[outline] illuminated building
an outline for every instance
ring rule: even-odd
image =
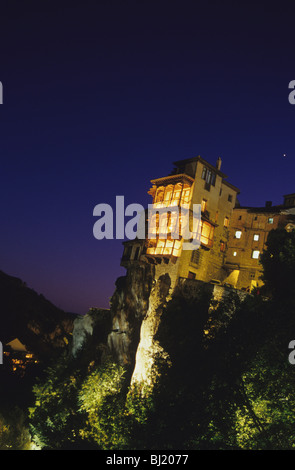
[[[170,175],[154,179],[149,193],[152,197],[153,207],[160,209],[164,207],[171,208],[169,215],[162,219],[160,214],[152,214],[153,220],[148,219],[150,236],[144,241],[137,239],[123,243],[125,246],[121,264],[127,268],[135,262],[146,262],[155,264],[156,278],[165,272],[169,272],[173,286],[179,277],[201,280],[207,282],[222,277],[222,269],[225,259],[225,247],[227,243],[229,234],[229,223],[239,190],[227,181],[227,177],[221,170],[221,158],[213,166],[199,156],[174,163],[175,167]],[[181,229],[182,217],[182,206],[187,204],[192,214],[194,204],[201,207],[201,223],[199,227],[200,248],[192,250],[183,249],[184,240],[179,229],[180,235],[178,239],[172,238],[171,235],[177,223]],[[180,217],[177,222],[177,214],[173,212],[173,207],[179,208]]]
[[[26,369],[31,366],[39,364],[39,362],[36,356],[31,352],[27,351],[26,347],[16,338],[14,340],[6,344],[4,350],[4,363],[7,368],[11,371],[21,376],[24,376]]]
[[[239,189],[227,181],[227,177],[221,170],[221,161],[219,157],[214,167],[199,156],[174,163],[175,167],[170,175],[154,179],[149,193],[152,197],[153,210],[150,218],[147,210],[147,236],[145,240],[135,240],[124,242],[124,250],[121,265],[128,269],[135,264],[150,263],[155,264],[155,277],[168,273],[174,286],[179,278],[193,279],[225,285],[248,291],[262,284],[261,277],[262,269],[259,260],[260,254],[265,248],[268,233],[272,229],[283,227],[290,230],[295,227],[294,217],[295,194],[284,195],[284,205],[274,206],[268,201],[264,208],[240,207],[237,198]],[[183,249],[184,240],[181,235],[182,207],[186,203],[191,213],[194,203],[201,206],[201,222],[199,227],[200,249]],[[178,227],[179,238],[172,237],[174,229]],[[168,208],[162,217],[160,210],[164,208]]]
[[[254,288],[262,285],[261,274],[262,276],[262,267],[259,260],[261,253],[265,250],[267,238],[270,231],[274,229],[283,228],[288,231],[295,229],[295,194],[284,196],[284,201],[283,205],[272,206],[271,201],[267,201],[264,207],[259,208],[247,207],[236,207],[233,212],[230,225],[229,236],[226,258],[224,268],[228,275],[226,281],[236,288],[250,291]]]

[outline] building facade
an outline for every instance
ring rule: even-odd
[[[121,263],[127,269],[137,263],[151,263],[155,265],[156,280],[162,274],[169,273],[173,287],[179,278],[194,279],[202,281],[222,284],[249,291],[262,283],[260,278],[262,271],[259,261],[260,254],[265,248],[267,237],[270,230],[283,227],[290,230],[294,227],[295,194],[284,195],[284,204],[273,207],[269,201],[263,208],[240,207],[237,198],[240,191],[237,187],[227,181],[227,176],[221,170],[221,158],[213,165],[199,156],[175,162],[173,171],[169,175],[151,180],[150,193],[154,210],[146,212],[146,231],[147,235],[145,240],[136,239],[131,241],[124,242],[124,251]],[[192,215],[194,206],[198,204],[201,214],[200,224],[198,226],[198,234],[200,245],[198,249],[183,249],[187,241],[182,236],[181,227],[185,206]],[[175,231],[178,227],[179,237],[172,236]],[[161,209],[167,209],[162,217]]]

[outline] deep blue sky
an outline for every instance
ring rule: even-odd
[[[240,202],[244,205],[263,205],[267,199],[281,204],[283,194],[295,192],[294,164],[295,107],[288,102],[288,83],[295,78],[294,45],[294,2],[148,1],[17,1],[1,2],[0,21],[0,78],[4,91],[4,104],[0,106],[0,148],[1,162],[0,185],[1,196],[0,269],[25,281],[31,287],[65,310],[84,313],[92,306],[107,307],[117,277],[126,273],[120,266],[122,240],[97,241],[93,236],[93,207],[99,203],[115,204],[115,195],[124,195],[127,203],[135,202],[145,205],[150,201],[147,192],[150,179],[170,173],[174,161],[199,155],[214,164],[219,155],[223,159],[222,168],[229,180],[241,189]]]

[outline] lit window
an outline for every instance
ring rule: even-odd
[[[220,242],[220,250],[221,252],[225,252],[226,246],[225,242]]]
[[[224,226],[227,227],[229,226],[229,217],[225,217],[224,220]]]
[[[175,240],[174,242],[173,253],[172,251],[173,256],[180,256],[181,246],[181,241],[179,240]]]
[[[235,250],[233,253],[234,258],[235,257],[237,256],[237,252]]]
[[[191,188],[189,186],[185,185],[184,186],[181,199],[181,204],[188,204],[190,202],[190,198]]]
[[[207,201],[204,199],[203,198],[201,205],[201,211],[204,212],[206,211],[207,205]]]
[[[273,224],[273,220],[275,219],[272,218],[268,218],[268,222],[269,224]]]
[[[155,198],[155,201],[154,202],[158,203],[163,201],[164,193],[164,187],[159,187],[157,190]]]
[[[173,190],[173,186],[171,185],[170,185],[166,187],[164,198],[165,203],[169,204],[170,202],[170,201],[172,194]]]
[[[259,257],[260,251],[258,250],[253,250],[252,253],[252,258],[254,259],[258,259]]]
[[[213,242],[214,227],[210,224],[204,221],[202,222],[201,237],[201,243],[207,246],[212,246]]]
[[[238,229],[235,233],[235,238],[240,239],[242,234],[243,233],[239,230]]]
[[[258,241],[259,239],[259,234],[254,234],[254,238],[253,236],[254,241]]]

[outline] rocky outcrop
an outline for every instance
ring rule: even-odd
[[[140,337],[140,328],[149,306],[149,299],[152,287],[154,283],[154,266],[150,264],[141,264],[137,263],[128,270],[126,276],[119,278],[116,282],[116,289],[111,299],[112,330],[108,337],[108,346],[115,359],[121,364],[133,368],[135,361],[135,357]]]
[[[89,355],[89,358],[99,363],[103,362],[105,356],[108,356],[109,352],[107,345],[107,337],[111,328],[111,319],[110,310],[108,309],[91,308],[87,314],[76,317],[73,327],[73,331],[71,345],[71,355],[76,359],[80,354]]]
[[[131,381],[131,385],[144,383],[146,385],[151,386],[157,377],[156,362],[161,359],[169,362],[169,358],[167,354],[156,337],[161,320],[162,313],[170,297],[170,292],[171,280],[169,275],[165,274],[160,277],[154,285],[150,294],[148,310],[142,322],[140,332],[140,339],[136,355],[135,366]]]

